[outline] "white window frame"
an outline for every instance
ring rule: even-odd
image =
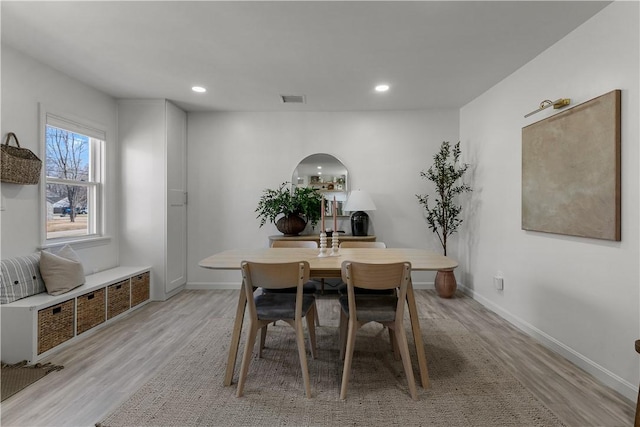
[[[105,169],[107,132],[105,127],[92,121],[67,113],[57,111],[40,104],[39,108],[40,122],[40,137],[43,166],[41,192],[41,217],[40,221],[41,249],[69,244],[74,245],[87,244],[91,245],[107,243],[108,238],[105,234],[104,224],[106,223],[105,218],[104,200],[105,188]],[[47,206],[47,184],[71,184],[93,188],[91,199],[87,201],[90,214],[87,235],[59,237],[48,239],[46,226],[48,217]],[[46,130],[47,126],[52,126],[89,137],[91,156],[90,154],[91,181],[77,181],[58,178],[47,178],[46,173],[46,161],[47,151]]]

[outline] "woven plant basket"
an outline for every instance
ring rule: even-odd
[[[4,143],[1,147],[1,181],[4,182],[18,184],[38,184],[39,181],[42,162],[31,150],[25,148],[21,148],[17,136],[12,132],[8,132]],[[13,137],[17,147],[9,145],[10,139]]]

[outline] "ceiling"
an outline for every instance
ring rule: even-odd
[[[461,107],[521,67],[610,3],[594,1],[479,1],[339,2],[285,1],[281,2],[163,1],[70,1],[4,1],[0,2],[2,43],[15,48],[83,82],[117,98],[168,98],[187,111],[318,111],[397,110]],[[279,95],[305,95],[306,104],[283,104]],[[389,84],[391,90],[382,94],[374,92],[374,86],[382,82]],[[190,90],[194,84],[206,87],[207,93],[197,94]]]

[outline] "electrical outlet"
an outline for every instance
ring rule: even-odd
[[[493,279],[494,283],[494,286],[496,290],[503,290],[504,288],[504,279],[501,271],[498,271],[494,277]]]

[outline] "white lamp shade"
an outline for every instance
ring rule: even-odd
[[[358,211],[369,211],[376,210],[375,204],[368,193],[360,190],[351,191],[343,208],[344,211],[349,211],[353,212]]]

